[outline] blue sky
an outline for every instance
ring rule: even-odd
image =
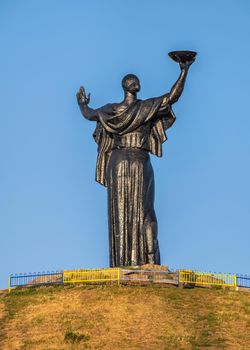
[[[152,157],[156,183],[155,207],[158,219],[162,263],[174,268],[188,268],[216,271],[250,273],[250,186],[249,88],[250,74],[250,2],[246,0],[194,0],[186,1],[154,0],[112,0],[98,1],[70,0],[38,1],[0,0],[0,89],[1,103],[0,126],[0,157],[1,161],[0,188],[0,288],[6,287],[8,273],[77,268],[108,267],[108,238],[106,189],[95,182],[96,146],[91,136],[96,124],[83,120],[74,95],[82,83],[91,94],[91,107],[97,107],[107,103],[121,101],[123,96],[120,81],[125,74],[134,73],[140,77],[142,87],[139,97],[143,99],[161,95],[169,90],[179,75],[179,66],[167,57],[167,53],[172,50],[187,49],[198,51],[197,59],[191,68],[184,93],[174,109],[178,121],[168,132],[169,139],[164,145],[164,156],[160,159]]]

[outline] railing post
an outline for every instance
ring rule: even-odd
[[[120,286],[120,268],[118,268],[118,286]]]
[[[8,279],[8,291],[10,294],[11,290],[11,276],[9,276]]]
[[[237,277],[238,276],[234,275],[234,287],[236,292],[238,290],[237,285]]]

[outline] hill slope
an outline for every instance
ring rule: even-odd
[[[34,288],[18,289],[9,294],[5,293],[0,293],[0,350],[25,350],[103,349],[126,349],[133,350],[142,349],[147,350],[158,349],[174,350],[189,349],[250,349],[250,293],[203,289],[183,290],[173,287],[143,286],[73,286],[69,285]]]

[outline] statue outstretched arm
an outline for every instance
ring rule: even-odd
[[[97,110],[93,109],[88,106],[88,104],[90,100],[90,92],[87,97],[83,86],[82,85],[76,95],[77,97],[78,104],[80,108],[82,115],[87,119],[91,121],[98,121],[98,115]]]
[[[162,110],[168,106],[169,105],[171,105],[177,102],[180,96],[181,96],[184,89],[187,74],[191,63],[187,62],[189,63],[180,63],[181,71],[179,77],[173,86],[170,91],[170,93],[166,94],[161,105],[160,110]]]

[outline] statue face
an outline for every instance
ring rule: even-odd
[[[124,89],[124,90],[128,91],[133,94],[138,93],[136,92],[140,91],[140,83],[139,78],[134,75],[130,74],[126,76],[125,76],[122,81],[122,85]]]
[[[135,81],[131,82],[127,88],[128,91],[132,93],[135,93],[140,91],[140,84],[139,80],[133,80]]]

